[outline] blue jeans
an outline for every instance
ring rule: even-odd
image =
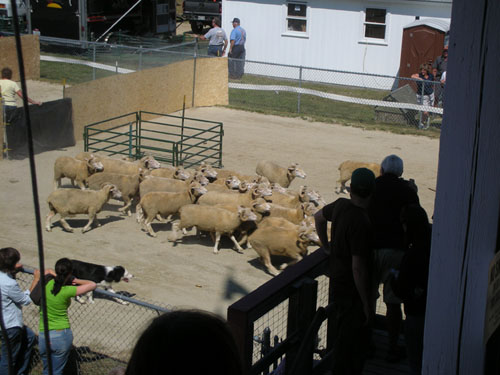
[[[7,336],[10,343],[14,369],[13,374],[28,374],[28,370],[32,349],[35,343],[36,337],[32,330],[25,326],[21,327],[14,327],[7,330]],[[1,357],[0,362],[0,374],[8,374],[8,355],[6,343],[2,335]]]
[[[73,337],[72,332],[70,328],[62,330],[50,330],[51,360],[52,358],[53,375],[61,375],[66,364],[69,356],[72,345]],[[40,332],[39,337],[39,350],[43,363],[43,374],[47,375],[48,371],[47,352],[45,342],[45,337],[44,332]]]

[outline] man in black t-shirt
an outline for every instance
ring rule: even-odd
[[[324,207],[315,214],[316,229],[324,251],[330,254],[330,302],[333,306],[333,311],[328,323],[328,343],[329,349],[333,347],[332,370],[333,374],[361,374],[366,358],[370,335],[370,322],[373,316],[373,311],[370,296],[370,263],[372,247],[373,233],[370,220],[365,210],[375,185],[375,177],[372,171],[365,168],[359,168],[354,171],[351,178],[350,193],[352,199],[340,198]],[[332,221],[331,240],[329,244],[327,233],[327,221]]]

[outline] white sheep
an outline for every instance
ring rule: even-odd
[[[140,169],[140,173],[136,175],[127,175],[103,172],[95,174],[89,177],[88,182],[89,188],[93,190],[100,190],[105,183],[115,184],[122,194],[122,198],[124,202],[124,206],[118,209],[121,212],[126,212],[127,216],[131,216],[131,212],[130,207],[134,198],[139,195],[139,186],[144,177],[142,173],[142,169]]]
[[[72,189],[59,189],[51,193],[47,199],[50,210],[46,218],[45,226],[47,231],[51,232],[51,220],[56,214],[60,214],[60,221],[64,229],[69,232],[73,232],[73,228],[66,222],[65,217],[77,214],[88,214],[89,218],[88,222],[82,230],[83,233],[89,230],[94,221],[100,226],[97,216],[106,202],[111,198],[117,199],[121,199],[121,193],[115,185],[107,184],[97,191]]]
[[[356,169],[361,168],[367,168],[374,172],[376,178],[377,177],[380,176],[381,168],[380,164],[376,163],[357,161],[350,160],[346,160],[340,164],[338,168],[340,175],[340,179],[336,182],[341,185],[337,193],[347,192],[346,184],[351,178],[352,174]]]
[[[190,178],[191,174],[190,172],[186,170],[182,167],[163,167],[161,168],[153,169],[150,173],[151,176],[159,177],[170,178],[181,180],[186,180]]]
[[[240,173],[236,171],[225,169],[218,169],[217,172],[217,179],[211,183],[219,184],[223,184],[226,178],[233,176],[237,177],[240,181],[244,181],[250,184],[254,183],[258,184],[263,183],[268,183],[269,181],[265,177],[257,175],[248,175]]]
[[[152,192],[148,193],[142,197],[139,203],[136,207],[136,216],[138,222],[142,222],[151,236],[156,238],[156,234],[151,227],[151,222],[156,218],[166,218],[177,213],[181,207],[187,204],[195,203],[199,197],[206,193],[206,189],[197,182],[192,182],[185,190],[184,192]]]
[[[218,174],[217,170],[210,165],[204,162],[202,162],[199,166],[195,168],[195,171],[201,172],[205,177],[212,181],[216,180],[218,178]]]
[[[243,250],[235,238],[233,233],[243,222],[256,220],[257,216],[248,208],[240,206],[237,213],[225,209],[212,206],[204,206],[192,204],[183,206],[180,210],[180,221],[174,224],[174,233],[176,233],[176,241],[179,237],[178,234],[180,233],[179,229],[184,229],[194,227],[198,230],[210,232],[211,234],[215,233],[215,243],[213,251],[216,255],[219,251],[219,244],[221,235],[226,235],[230,237],[239,252],[243,252]]]
[[[244,193],[233,193],[229,191],[227,192],[210,191],[202,197],[200,198],[198,203],[201,205],[207,205],[228,204],[246,206],[248,207],[252,201],[260,197],[266,197],[271,196],[272,192],[270,188],[260,185],[256,186],[249,191]]]
[[[162,177],[148,176],[141,182],[140,187],[140,196],[141,198],[146,194],[150,192],[184,192],[189,186],[192,182],[197,182],[201,184],[199,185],[206,186],[208,183],[208,179],[200,172],[196,172],[193,176],[188,179],[184,181],[176,179],[166,178]]]
[[[313,228],[300,226],[296,226],[293,228],[286,228],[282,226],[266,225],[261,225],[249,237],[248,241],[252,248],[256,251],[269,273],[273,275],[279,274],[279,271],[271,264],[271,255],[287,256],[293,259],[288,263],[283,263],[280,267],[281,270],[301,260],[303,256],[307,255],[307,247],[310,245],[319,245],[319,238]]]
[[[103,165],[92,154],[89,157],[83,160],[78,160],[68,156],[61,156],[56,159],[54,166],[54,191],[61,186],[61,181],[63,177],[70,178],[72,185],[77,184],[82,190],[86,190],[87,181],[90,175],[103,170]]]
[[[241,181],[235,176],[230,176],[224,180],[224,185],[221,185],[213,183],[209,183],[206,187],[208,191],[215,191],[226,192],[234,190],[242,191],[239,189],[241,188],[245,189],[245,192],[248,188],[247,184],[241,185]]]
[[[272,183],[279,183],[282,187],[288,188],[295,177],[302,178],[306,178],[306,175],[304,171],[298,168],[298,164],[296,163],[292,164],[286,168],[282,167],[275,163],[267,160],[263,160],[258,163],[256,169],[257,174],[265,177]]]
[[[272,204],[270,211],[269,216],[274,217],[282,217],[295,224],[298,224],[304,220],[308,216],[314,215],[317,209],[314,203],[310,202],[305,202],[300,204],[298,208],[292,208],[281,206],[277,204]]]
[[[134,162],[130,161],[116,159],[105,157],[100,156],[99,159],[102,163],[105,172],[112,173],[126,174],[130,175],[134,175],[139,173],[139,168],[142,168],[144,170],[150,170],[160,168],[160,163],[153,158],[155,157],[148,155]],[[83,152],[78,154],[75,158],[81,160],[88,156],[88,152]]]
[[[318,193],[312,190],[310,190],[305,186],[300,186],[298,193],[292,193],[288,191],[282,194],[279,190],[273,190],[271,197],[267,200],[274,204],[276,204],[290,208],[295,208],[299,207],[302,202],[311,202],[316,203],[320,197]]]

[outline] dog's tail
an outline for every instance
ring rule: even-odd
[[[144,217],[144,213],[142,208],[139,202],[136,206],[136,219],[138,223],[141,223],[143,221]]]

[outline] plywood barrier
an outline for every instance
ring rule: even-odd
[[[194,59],[171,64],[163,67],[150,69],[133,73],[117,75],[70,87],[65,90],[65,97],[72,98],[73,108],[73,120],[76,140],[82,140],[84,126],[93,123],[112,118],[124,114],[141,110],[168,114],[182,109],[184,97],[186,97],[186,108],[191,108],[193,91]],[[196,60],[195,106],[227,105],[228,99],[227,58],[204,58]]]
[[[26,79],[38,80],[40,77],[40,50],[39,37],[35,35],[25,35],[21,37],[21,41]],[[0,37],[0,70],[7,66],[13,70],[13,80],[19,82],[20,78],[18,65],[18,61],[16,45],[14,37]]]

